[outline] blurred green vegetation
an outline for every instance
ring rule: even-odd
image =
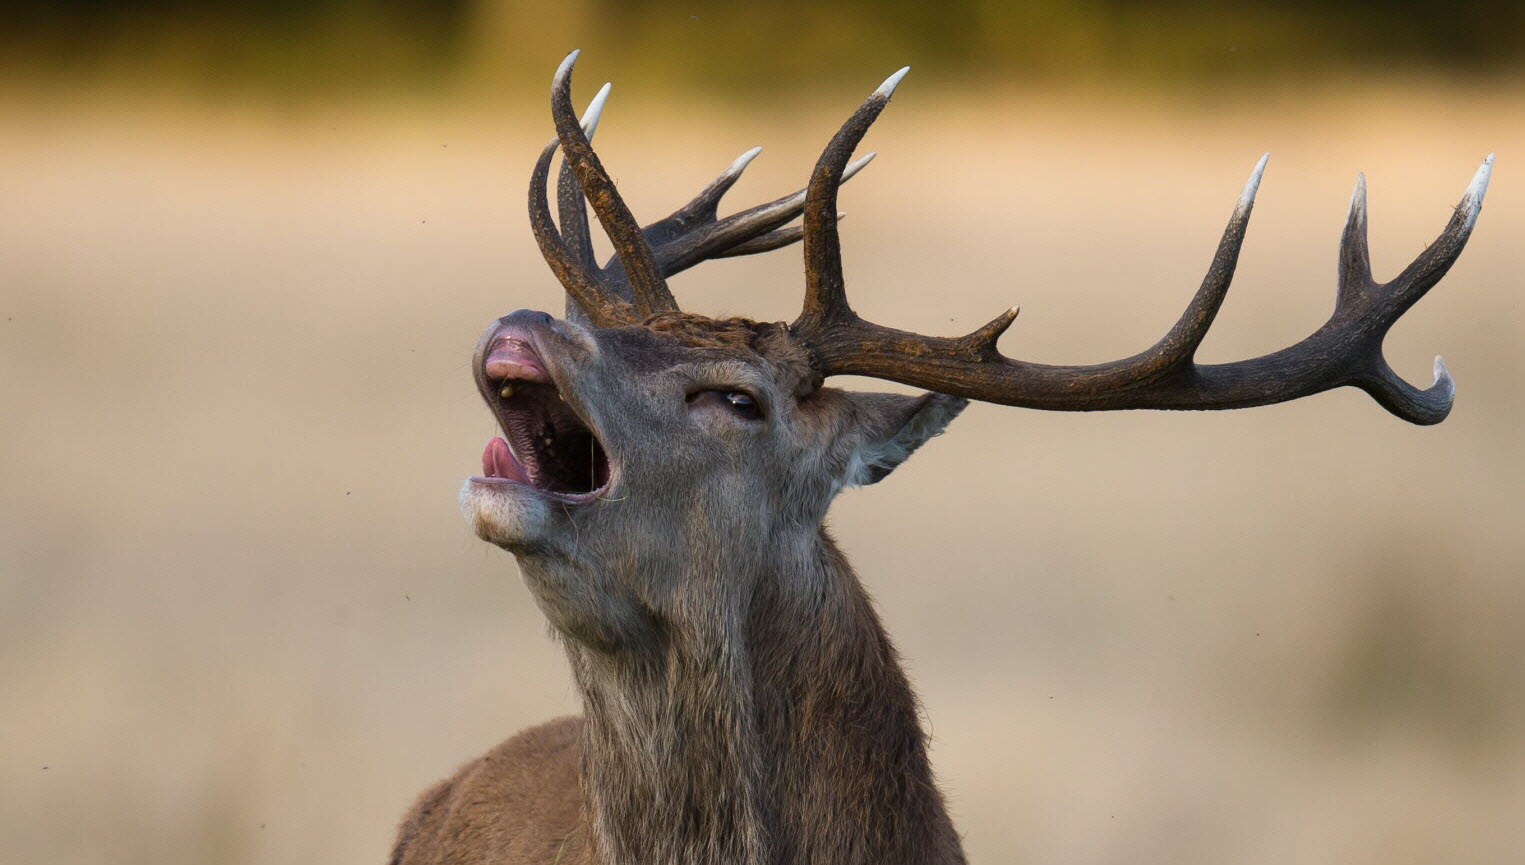
[[[11,0],[12,11],[0,25],[0,70],[71,83],[101,79],[160,84],[212,93],[252,89],[284,94],[379,89],[446,83],[463,60],[463,32],[471,24],[472,10],[466,0],[161,0]]]
[[[619,69],[678,87],[766,92],[804,84],[906,63],[920,66],[920,75],[951,80],[1133,81],[1196,85],[1270,78],[1306,78],[1349,69],[1404,75],[1515,76],[1525,64],[1525,4],[1514,0],[1302,0],[1227,2],[1192,0],[943,0],[778,0],[768,3],[726,3],[707,0],[445,0],[11,0],[11,12],[0,25],[0,71],[65,81],[133,79],[195,89],[261,89],[285,95],[408,88],[470,88],[474,83],[541,79],[565,50],[579,46]]]

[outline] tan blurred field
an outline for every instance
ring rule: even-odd
[[[1515,168],[1525,157],[1525,91],[1384,86],[1353,93],[1149,97],[1009,92],[964,97],[911,79],[867,143],[882,157],[844,192],[846,260],[855,305],[871,319],[929,332],[964,332],[1014,302],[1024,309],[1005,351],[1047,362],[1093,362],[1134,352],[1166,330],[1197,284],[1244,178],[1262,151],[1273,152],[1234,288],[1203,355],[1210,362],[1260,354],[1296,340],[1321,323],[1332,302],[1335,249],[1354,172],[1367,171],[1377,276],[1392,276],[1439,230],[1483,154],[1500,157],[1476,236],[1452,274],[1396,328],[1386,350],[1398,371],[1423,384],[1438,350],[1460,382],[1456,412],[1439,428],[1410,428],[1351,389],[1253,412],[1060,415],[978,406],[887,483],[843,497],[832,524],[878,599],[924,697],[941,777],[975,863],[1514,864],[1525,846],[1525,398],[1520,246],[1525,210]],[[549,128],[539,91],[504,94],[504,112],[411,106],[199,110],[103,97],[66,107],[10,93],[0,112],[0,646],[0,858],[20,864],[383,862],[396,819],[423,787],[518,728],[576,708],[563,663],[508,556],[477,541],[455,512],[454,493],[494,426],[472,391],[467,359],[482,326],[515,306],[560,309],[560,292],[536,254],[523,216],[523,179]],[[768,148],[728,203],[740,207],[795,189],[850,102],[819,101],[794,114],[666,103],[632,83],[607,112],[599,146],[639,215],[661,216],[754,143]],[[800,301],[798,251],[706,265],[674,282],[690,309],[789,319]]]

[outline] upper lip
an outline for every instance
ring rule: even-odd
[[[553,383],[539,352],[530,334],[512,331],[498,333],[490,342],[486,353],[481,362],[483,376],[486,381],[499,384],[508,381],[524,381],[546,383]]]
[[[555,383],[547,370],[534,330],[514,326],[510,324],[500,324],[489,330],[480,343],[473,364],[475,377],[481,394],[496,409],[494,396],[504,380],[520,379],[525,374],[532,376],[534,380]],[[517,348],[530,363],[520,370],[513,370],[503,365],[497,369],[498,375],[493,375],[488,372],[496,354],[501,362],[505,352]]]

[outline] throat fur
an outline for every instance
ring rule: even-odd
[[[894,650],[852,572],[810,582],[833,596],[792,603],[777,579],[761,579],[747,611],[710,619],[706,630],[667,628],[652,653],[610,655],[568,644],[587,712],[582,770],[600,861],[606,865],[784,865],[943,865],[965,861],[930,771],[917,705]],[[846,569],[845,561],[828,545],[815,566]]]

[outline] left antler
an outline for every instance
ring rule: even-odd
[[[1368,255],[1364,176],[1358,178],[1340,248],[1336,310],[1322,327],[1297,344],[1260,358],[1224,364],[1196,364],[1194,357],[1228,290],[1267,156],[1262,157],[1249,178],[1199,290],[1175,326],[1153,347],[1126,359],[1089,366],[1052,366],[1005,358],[995,344],[1018,314],[1015,307],[968,335],[952,338],[924,336],[869,323],[852,311],[845,294],[835,215],[837,176],[907,70],[902,69],[880,86],[836,134],[819,159],[810,183],[804,218],[807,282],[804,309],[790,330],[810,348],[821,375],[854,374],[880,378],[992,403],[1053,410],[1168,409],[1230,409],[1284,402],[1348,384],[1365,390],[1393,414],[1417,424],[1436,424],[1449,413],[1455,388],[1441,358],[1435,358],[1433,385],[1423,391],[1397,377],[1380,353],[1389,328],[1446,273],[1463,249],[1479,213],[1493,161],[1491,153],[1483,162],[1444,231],[1395,280],[1381,285],[1372,280]]]
[[[567,289],[571,302],[595,323],[605,326],[637,320],[652,312],[678,309],[664,279],[708,259],[761,253],[793,244],[804,236],[801,226],[783,227],[804,211],[805,189],[720,219],[717,206],[762,148],[749,149],[685,205],[663,219],[640,228],[593,151],[590,143],[610,88],[602,87],[579,122],[570,101],[570,77],[578,52],[574,51],[564,60],[553,81],[552,112],[558,135],[543,151],[531,179],[530,201],[531,223],[548,264]],[[596,265],[584,202],[585,196],[617,250],[601,269]],[[568,154],[557,179],[557,207],[560,231],[551,220],[547,189],[550,161],[559,145]],[[871,152],[841,169],[839,182],[846,182],[875,157]]]

